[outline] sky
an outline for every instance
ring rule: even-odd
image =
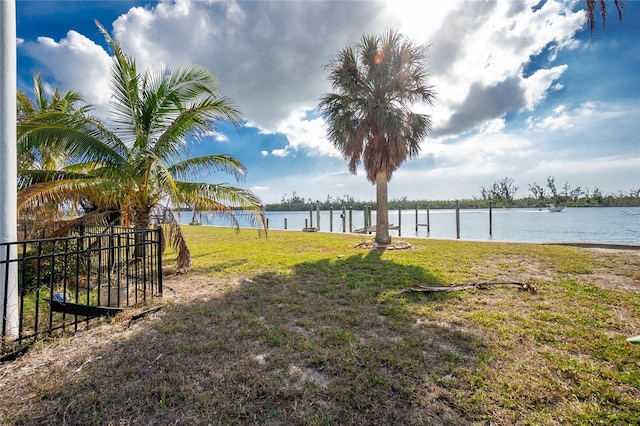
[[[136,61],[139,69],[195,64],[206,66],[218,79],[222,94],[233,99],[245,118],[241,127],[219,122],[213,133],[192,146],[190,156],[211,153],[235,155],[247,168],[247,177],[238,185],[251,190],[266,203],[276,203],[295,194],[311,201],[348,196],[363,201],[375,200],[375,189],[362,169],[355,175],[348,172],[348,163],[327,139],[327,126],[317,109],[320,97],[331,90],[326,67],[340,49],[357,44],[364,34],[378,35],[394,28],[417,44],[428,46],[429,82],[437,93],[434,106],[414,104],[413,111],[430,115],[434,131],[422,142],[419,157],[408,160],[394,173],[388,187],[389,199],[434,200],[480,197],[481,190],[506,177],[514,180],[517,198],[530,196],[529,184],[545,186],[550,175],[559,187],[598,189],[604,194],[628,193],[640,186],[640,0],[629,0],[621,22],[611,1],[605,30],[600,22],[592,35],[585,24],[584,1],[534,0],[452,0],[436,2],[388,1],[255,1],[183,0],[155,2],[109,0],[97,1],[17,0],[18,89],[32,94],[32,74],[40,72],[48,90],[79,91],[95,108],[95,114],[109,120],[111,53],[93,21],[97,19]],[[211,174],[206,182],[236,184],[230,175]]]

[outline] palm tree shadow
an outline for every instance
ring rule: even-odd
[[[25,417],[12,420],[26,424],[72,424],[134,422],[150,424],[161,418],[170,423],[187,418],[193,424],[420,424],[425,417],[433,423],[452,422],[465,425],[468,419],[450,384],[458,371],[475,369],[483,349],[481,337],[419,315],[419,309],[444,302],[397,293],[400,288],[419,283],[441,285],[441,281],[423,268],[398,264],[385,258],[378,250],[340,258],[298,263],[289,274],[266,273],[248,277],[227,293],[169,306],[159,317],[145,319],[118,339],[95,349],[80,375],[54,370],[54,376],[38,389],[38,397],[22,402],[40,414],[36,423]],[[79,358],[68,361],[71,369],[77,369],[84,361]]]

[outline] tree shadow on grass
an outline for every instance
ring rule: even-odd
[[[377,250],[341,258],[299,263],[286,275],[267,273],[247,278],[223,294],[172,304],[160,313],[127,326],[117,327],[116,336],[84,347],[86,335],[72,339],[78,350],[67,352],[65,361],[52,359],[50,365],[36,370],[23,381],[3,390],[0,418],[4,424],[159,424],[267,424],[272,425],[312,424],[470,424],[473,414],[465,411],[450,383],[460,383],[459,374],[475,370],[483,349],[482,339],[470,332],[417,318],[415,310],[446,302],[452,295],[429,297],[393,293],[399,289],[414,285],[444,285],[437,278],[421,267],[401,265],[382,258]],[[187,284],[177,290],[189,291]]]

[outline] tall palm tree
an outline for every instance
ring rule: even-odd
[[[241,181],[247,170],[237,158],[222,154],[188,157],[189,137],[195,138],[211,130],[216,121],[239,123],[240,113],[229,99],[220,95],[216,79],[206,68],[194,66],[165,69],[157,73],[138,73],[134,59],[125,54],[119,44],[113,40],[104,28],[96,21],[97,26],[114,52],[111,84],[113,91],[111,106],[113,129],[91,117],[54,112],[48,112],[27,123],[19,123],[19,133],[34,146],[45,147],[53,143],[63,148],[74,162],[64,169],[53,172],[32,171],[22,175],[18,208],[41,202],[58,203],[81,199],[88,200],[93,207],[105,209],[118,208],[123,223],[142,229],[149,228],[154,212],[169,218],[169,241],[178,251],[177,270],[186,270],[190,264],[190,255],[177,220],[172,213],[172,207],[197,207],[230,217],[235,227],[239,228],[238,214],[245,214],[250,222],[265,228],[264,206],[259,198],[247,190],[229,185],[192,182],[193,178],[200,178],[213,171],[227,172]]]
[[[585,7],[587,14],[587,20],[590,30],[592,34],[596,27],[596,22],[595,13],[598,6],[599,6],[603,28],[606,28],[607,8],[607,0],[585,0]],[[626,0],[614,0],[614,4],[617,10],[619,20],[622,20],[622,10],[625,6]]]
[[[319,108],[328,125],[328,137],[349,162],[349,170],[356,175],[358,165],[362,162],[370,182],[376,185],[376,243],[383,245],[390,243],[388,214],[388,192],[387,185],[396,169],[409,158],[417,157],[420,150],[419,144],[430,133],[432,126],[429,115],[413,113],[411,109],[416,101],[432,105],[436,94],[428,83],[428,74],[426,66],[426,48],[417,45],[396,31],[392,30],[381,36],[364,35],[358,44],[341,49],[327,67],[334,92],[323,95],[320,100]]]

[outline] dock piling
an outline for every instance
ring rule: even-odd
[[[458,200],[455,201],[456,219],[456,238],[459,239],[460,239],[460,217],[459,204]]]

